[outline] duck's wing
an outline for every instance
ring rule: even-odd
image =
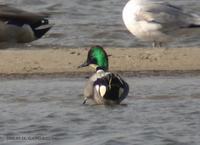
[[[85,86],[84,91],[84,97],[87,98],[92,98],[93,94],[93,82],[94,81],[88,80]]]
[[[97,79],[94,83],[94,87],[96,90],[96,91],[100,97],[108,101],[113,101],[111,102],[119,103],[127,96],[129,91],[129,87],[128,85],[119,75],[111,73],[109,73],[103,77]]]
[[[126,98],[129,92],[129,86],[127,82],[119,75],[118,74],[114,74],[114,75],[116,78],[115,77],[116,81],[116,85],[117,83],[120,88],[119,91],[119,97],[118,95],[120,102]]]
[[[29,23],[33,23],[38,21],[42,19],[43,18],[48,17],[47,15],[40,13],[33,13],[22,10],[15,8],[5,5],[0,5],[0,20],[3,21],[16,20],[21,21],[25,21]]]
[[[89,97],[89,99],[95,99],[93,98],[94,96],[94,82],[96,81],[97,77],[97,75],[95,74],[93,74],[86,83],[84,89],[84,96],[85,100],[84,103],[86,103],[86,101]]]
[[[152,30],[154,28],[161,30],[160,31],[166,32],[170,31],[177,30],[177,28],[184,28],[189,27],[195,23],[197,17],[194,17],[194,15],[186,12],[181,8],[170,4],[165,2],[147,2],[142,4],[141,3],[141,8],[139,12],[137,13],[136,18],[137,21],[143,21],[147,23],[146,27],[152,26]]]

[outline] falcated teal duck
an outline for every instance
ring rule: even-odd
[[[129,86],[125,81],[125,80],[121,78],[118,74],[113,74],[115,73],[108,72],[108,64],[109,66],[108,60],[108,56],[105,51],[101,46],[94,46],[89,50],[87,59],[83,64],[79,66],[79,68],[89,66],[93,67],[96,71],[96,73],[91,76],[88,81],[84,89],[84,96],[85,98],[83,103],[85,104],[86,103],[88,99],[92,99],[95,104],[119,104],[127,97],[129,90]]]

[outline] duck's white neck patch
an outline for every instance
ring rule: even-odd
[[[101,69],[99,70],[97,70],[96,73],[103,73],[105,71]]]

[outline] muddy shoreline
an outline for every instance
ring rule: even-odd
[[[75,72],[71,73],[65,72],[63,73],[29,73],[21,74],[23,73],[17,74],[0,74],[0,80],[9,79],[9,80],[16,79],[41,79],[58,78],[87,78],[93,74],[93,72]],[[200,76],[200,70],[189,70],[185,71],[175,70],[155,70],[151,71],[147,70],[149,71],[136,71],[132,72],[124,71],[114,71],[114,73],[117,73],[123,76],[124,77],[138,77],[163,76],[176,76],[180,77],[187,76]]]
[[[172,48],[168,49],[160,48],[105,48],[109,56],[109,63],[111,72],[115,72],[128,77],[131,76],[151,76],[168,75],[172,76],[187,75],[200,75],[200,63],[199,59],[200,53],[200,48]],[[7,50],[0,50],[0,78],[22,78],[45,77],[86,77],[92,74],[95,71],[90,68],[76,69],[80,64],[86,60],[87,54],[88,49],[83,48],[61,49],[53,49],[49,48],[49,49],[14,50],[11,49]]]

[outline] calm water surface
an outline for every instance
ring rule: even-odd
[[[124,102],[124,104],[119,106],[107,107],[100,105],[94,106],[82,105],[82,90],[85,80],[81,78],[61,78],[13,80],[0,80],[0,145],[89,145],[176,145],[199,145],[200,141],[200,76],[170,77],[161,77],[143,77],[139,78],[135,77],[127,78],[131,90],[129,96]]]
[[[124,6],[128,0],[0,0],[0,3],[12,5],[12,6],[35,12],[46,12],[51,14],[51,22],[55,24],[55,26],[48,33],[44,38],[37,41],[31,43],[31,46],[40,47],[83,47],[90,46],[94,44],[100,44],[104,46],[121,47],[149,46],[149,43],[140,42],[127,31],[122,21],[121,13]],[[200,14],[200,0],[163,0],[169,2],[173,4],[180,5],[187,9],[194,11],[196,13]],[[200,45],[199,37],[193,37],[186,40],[182,40],[172,43],[172,47],[176,47],[178,46],[183,47],[190,46],[195,47]]]

